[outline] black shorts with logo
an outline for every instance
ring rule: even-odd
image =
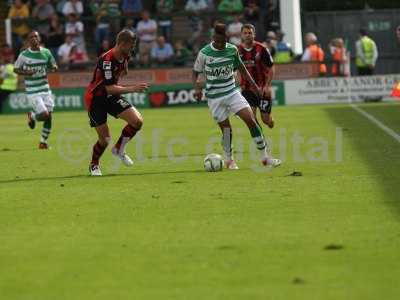
[[[104,96],[98,97],[94,96],[91,105],[88,115],[90,119],[90,126],[95,127],[99,126],[107,122],[107,114],[109,114],[116,118],[121,113],[127,109],[131,108],[133,106],[121,96],[117,96],[111,95],[109,96]]]
[[[247,101],[251,107],[258,107],[262,113],[266,113],[270,114],[272,109],[272,99],[265,99],[261,100],[253,91],[247,90],[243,90],[242,93],[243,96]]]

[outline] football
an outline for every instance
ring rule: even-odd
[[[221,155],[213,153],[212,154],[208,154],[204,159],[204,169],[209,172],[216,172],[221,171],[223,170],[224,162],[224,161]]]

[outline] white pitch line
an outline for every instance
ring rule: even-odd
[[[376,118],[359,107],[354,104],[350,104],[351,107],[359,113],[365,117],[370,121],[376,125],[389,135],[395,139],[396,141],[400,143],[400,135],[397,133],[392,129],[388,127]]]

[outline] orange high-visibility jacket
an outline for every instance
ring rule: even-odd
[[[332,70],[331,71],[333,75],[343,75],[344,73],[344,64],[346,60],[346,57],[345,48],[341,48],[335,47],[332,56],[334,62],[332,66]]]
[[[311,61],[316,61],[320,62],[320,64],[319,68],[320,74],[326,74],[327,70],[327,68],[325,64],[323,63],[324,61],[324,56],[325,56],[324,52],[319,46],[315,44],[308,47],[311,57]]]

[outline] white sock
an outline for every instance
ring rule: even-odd
[[[121,154],[125,153],[125,149],[126,145],[130,140],[132,138],[127,137],[123,137],[122,140],[119,151],[119,154]]]
[[[225,160],[230,161],[228,160],[233,160],[232,147],[232,135],[231,128],[227,127],[226,126],[223,130],[222,144],[224,152]]]

